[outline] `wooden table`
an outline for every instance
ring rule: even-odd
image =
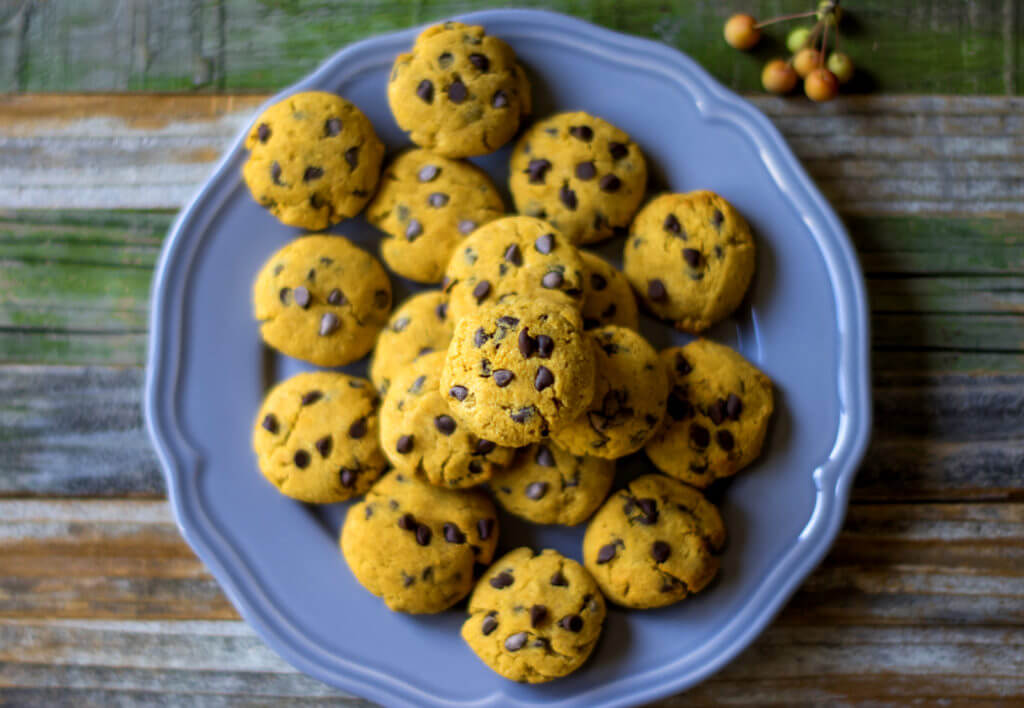
[[[10,0],[0,3],[0,92],[0,164],[0,705],[255,705],[360,703],[292,670],[244,624],[174,527],[140,412],[150,276],[173,213],[207,175],[212,163],[264,96],[299,77],[343,44],[367,35],[498,3],[448,0],[370,2],[201,0]],[[805,9],[805,1],[560,0],[543,4],[622,30],[659,39],[689,52],[725,83],[744,91],[777,124],[848,225],[868,277],[872,311],[876,430],[839,543],[770,629],[725,671],[668,704],[909,703],[919,698],[971,705],[1024,702],[1024,98],[1024,8],[1015,0],[850,1],[845,46],[861,69],[854,93],[824,107],[758,93],[759,62],[780,49],[777,42],[750,56],[728,49],[719,38],[723,19],[734,9],[762,16]]]

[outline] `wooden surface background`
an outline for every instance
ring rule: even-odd
[[[151,271],[175,209],[197,189],[219,154],[264,96],[302,75],[341,45],[368,35],[503,3],[470,1],[0,0],[0,111],[0,705],[279,705],[362,704],[290,669],[244,624],[180,537],[165,503],[163,482],[142,425],[140,399]],[[851,94],[826,107],[757,93],[758,62],[781,50],[777,41],[748,56],[729,50],[719,38],[723,19],[738,8],[763,17],[812,5],[812,1],[560,0],[520,4],[563,10],[616,29],[662,40],[691,54],[726,84],[745,92],[776,123],[846,222],[868,277],[872,313],[876,430],[837,546],[763,637],[719,675],[663,705],[837,703],[883,705],[939,702],[972,706],[1024,703],[1024,158],[1024,7],[1016,0],[849,0],[843,45],[861,69]]]

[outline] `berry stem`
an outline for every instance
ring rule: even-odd
[[[824,67],[825,65],[825,58],[826,54],[828,37],[829,29],[827,22],[824,28],[821,49],[819,55],[819,66]]]
[[[803,18],[816,15],[817,11],[809,11],[811,12],[798,13],[780,16],[768,19],[754,25],[756,29],[773,24],[790,20]]]

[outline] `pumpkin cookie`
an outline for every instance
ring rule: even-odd
[[[458,492],[438,487],[399,471],[391,471],[383,476],[368,492],[365,499],[349,508],[341,534],[340,545],[345,558],[356,579],[371,593],[383,599],[391,610],[416,614],[441,612],[455,604],[469,593],[474,583],[474,570],[477,564],[489,565],[497,543],[498,530],[494,506],[484,494],[471,491]]]
[[[697,191],[684,194],[665,194],[654,199],[637,214],[624,250],[624,272],[643,303],[655,316],[672,321],[682,331],[699,333],[731,314],[743,299],[755,270],[755,246],[749,227],[744,219],[725,199],[710,191]]]
[[[722,345],[701,338],[686,345],[661,351],[660,357],[670,376],[668,411],[663,429],[645,447],[646,454],[662,472],[698,487],[706,487],[718,478],[731,476],[752,462],[760,454],[773,408],[773,397],[771,381],[735,351]]]
[[[594,348],[583,333],[580,316],[575,307],[541,299],[512,299],[479,309],[458,322],[447,356],[441,380],[441,389],[448,397],[453,414],[475,433],[500,445],[519,447],[539,440],[583,413],[590,402],[594,388]]]
[[[462,636],[482,661],[504,678],[527,683],[541,683],[567,675],[580,667],[590,655],[600,636],[607,607],[591,575],[578,563],[550,549],[537,553],[524,547],[512,551],[497,561],[481,579],[474,590],[469,603],[469,616],[462,628]]]
[[[322,92],[303,92],[286,98],[268,108],[253,123],[245,142],[249,157],[243,168],[243,176],[254,198],[285,224],[317,231],[358,214],[372,195],[377,184],[385,149],[365,115],[352,103],[334,94]]]
[[[322,366],[341,366],[362,358],[372,348],[378,333],[385,323],[391,306],[391,286],[384,269],[376,259],[341,236],[307,236],[293,241],[273,255],[260,271],[254,286],[254,310],[263,340],[270,346],[290,356]]]
[[[582,311],[585,329],[592,329],[607,325],[616,325],[637,330],[639,322],[636,300],[628,281],[622,273],[600,256],[580,249],[579,254],[582,260],[585,271]]]
[[[675,603],[701,590],[714,578],[719,566],[718,555],[725,541],[725,529],[717,508],[705,499],[700,492],[677,481],[661,475],[652,474],[639,477],[611,497],[592,519],[585,533],[583,544],[584,563],[608,599],[620,605],[641,609],[660,607]]]
[[[480,226],[501,216],[505,210],[501,197],[485,172],[470,163],[446,158],[424,150],[410,150],[401,154],[385,169],[380,188],[367,210],[367,220],[387,234],[380,247],[384,262],[397,274],[422,283],[436,283],[441,280],[450,257],[463,238]]]
[[[300,373],[277,385],[267,394],[257,416],[252,439],[261,473],[285,495],[309,503],[330,503],[342,501],[364,493],[388,466],[378,442],[377,396],[367,380],[338,373]]]
[[[615,466],[613,461],[590,456],[577,456],[552,443],[537,443],[517,451],[512,463],[501,469],[496,470],[489,483],[495,498],[507,511],[534,523],[573,526],[587,519],[601,504],[607,496],[615,475]]]
[[[594,397],[587,411],[572,422],[553,433],[553,440],[578,456],[588,454],[609,459],[616,459],[637,451],[657,432],[665,412],[668,387],[666,373],[657,353],[643,337],[633,330],[614,325],[593,330],[590,334],[595,350],[596,372]]]
[[[647,175],[646,161],[639,148],[626,133],[606,121],[582,112],[558,114],[534,124],[518,141],[510,161],[510,188],[518,212],[548,220],[576,244],[597,242],[625,230],[644,197]]]
[[[521,117],[531,112],[530,88],[524,72],[517,64],[513,50],[503,41],[486,33],[483,27],[449,22],[427,28],[417,38],[410,53],[402,53],[395,59],[388,86],[388,99],[396,121],[415,144],[449,157],[464,157],[494,152],[513,137],[519,126]]]
[[[425,291],[407,298],[396,310],[378,337],[370,369],[370,377],[378,391],[383,395],[387,392],[392,378],[418,358],[435,351],[446,351],[453,332],[453,323],[448,314],[447,296],[439,291]]]

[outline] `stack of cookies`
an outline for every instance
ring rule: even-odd
[[[471,649],[499,675],[533,684],[563,676],[582,666],[599,639],[608,601],[627,608],[661,608],[702,590],[716,574],[726,534],[719,512],[700,490],[741,470],[759,455],[773,408],[772,383],[730,348],[704,339],[657,352],[639,331],[638,307],[683,331],[698,334],[735,311],[747,291],[755,266],[754,242],[745,220],[725,199],[709,191],[658,195],[646,203],[647,165],[639,146],[621,128],[582,112],[558,114],[536,122],[521,133],[510,158],[509,183],[516,213],[512,216],[486,173],[463,158],[491,153],[513,139],[531,108],[529,83],[510,46],[478,27],[449,23],[429,28],[395,61],[387,90],[394,118],[415,145],[383,164],[385,148],[358,107],[333,93],[300,93],[271,106],[252,124],[243,175],[255,199],[286,224],[318,231],[361,213],[381,231],[380,257],[393,274],[437,288],[421,291],[393,309],[389,274],[377,259],[338,234],[297,237],[267,261],[254,285],[255,315],[267,346],[325,368],[354,363],[372,352],[368,380],[329,371],[296,375],[270,390],[258,414],[252,439],[263,475],[285,495],[315,505],[362,498],[349,508],[339,544],[357,581],[394,611],[436,614],[470,597],[462,634]],[[553,550],[518,548],[495,560],[501,523],[494,501],[507,512],[537,524],[588,525],[582,541],[582,565]],[[643,450],[662,474],[641,475],[612,494],[617,460]],[[624,236],[623,272],[582,246]]]

